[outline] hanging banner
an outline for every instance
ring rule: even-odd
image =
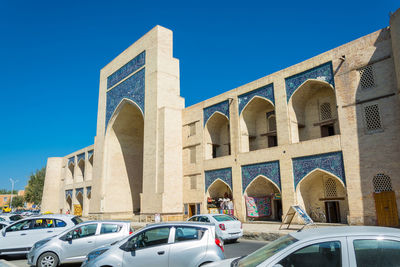
[[[281,229],[282,225],[287,224],[287,228],[285,229],[288,229],[295,215],[297,214],[299,218],[303,221],[304,225],[303,228],[307,225],[313,225],[315,224],[311,218],[305,211],[301,206],[297,205],[293,206],[291,206],[285,216],[281,224],[279,229]]]

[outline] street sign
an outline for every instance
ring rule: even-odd
[[[283,224],[287,224],[287,228],[285,229],[288,229],[295,215],[297,214],[299,217],[304,223],[303,229],[305,225],[313,225],[315,224],[308,214],[307,213],[302,207],[298,205],[293,205],[295,206],[291,206],[285,216],[279,228],[280,230]]]

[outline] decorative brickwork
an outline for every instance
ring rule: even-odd
[[[207,107],[203,109],[204,122],[204,126],[208,120],[215,112],[219,112],[227,117],[229,121],[229,101],[227,100],[217,104]]]
[[[219,169],[215,170],[205,171],[205,189],[206,193],[209,187],[215,180],[220,179],[225,182],[229,185],[231,190],[232,190],[232,169],[230,168],[227,168],[223,169]]]
[[[299,182],[307,175],[316,169],[320,169],[328,172],[336,176],[346,184],[345,179],[345,175],[343,163],[343,159],[342,152],[340,151],[331,153],[315,155],[312,156],[302,157],[292,159],[294,176],[294,183],[296,188]]]
[[[261,175],[269,179],[281,190],[280,168],[279,161],[274,161],[270,162],[267,162],[248,165],[242,166],[242,189],[244,193],[246,189],[249,184],[260,175]]]
[[[332,62],[328,62],[308,70],[292,76],[285,79],[286,89],[287,101],[289,101],[291,97],[298,87],[303,84],[306,80],[310,79],[314,79],[324,81],[330,84],[334,87],[334,77],[332,65]]]
[[[274,93],[274,89],[273,84],[268,84],[270,85],[267,85],[257,89],[238,96],[239,110],[239,116],[243,110],[248,103],[256,96],[270,100],[273,104],[274,106],[275,104]]]
[[[135,102],[138,106],[143,114],[145,109],[144,105],[145,95],[145,68],[139,71],[121,83],[114,87],[114,88],[107,92],[106,122],[106,127],[114,111],[122,100],[125,98],[129,99]]]

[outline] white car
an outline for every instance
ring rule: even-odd
[[[216,262],[205,265],[209,267],[270,267],[291,267],[295,266],[320,267],[335,267],[339,266],[346,267],[366,266],[389,267],[399,266],[400,260],[400,230],[393,228],[366,226],[350,226],[346,227],[335,227],[317,228],[291,233],[272,242],[250,254],[244,257]]]
[[[217,236],[221,238],[222,240],[226,241],[228,240],[234,242],[239,238],[243,236],[242,223],[238,220],[237,220],[230,216],[225,214],[200,214],[191,217],[187,221],[200,222],[207,222],[212,223],[215,225]]]
[[[9,222],[5,221],[0,221],[0,230],[9,225]]]
[[[43,215],[20,220],[12,224],[5,227],[1,230],[0,241],[0,255],[19,254],[27,253],[37,241],[56,235],[82,222],[81,218],[71,215]]]
[[[0,214],[0,221],[6,221],[10,223],[16,222],[17,221],[24,218],[22,217],[24,216],[22,216],[18,214]]]

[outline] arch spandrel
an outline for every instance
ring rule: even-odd
[[[257,89],[238,96],[238,102],[239,116],[242,112],[251,101],[256,97],[258,97],[267,101],[273,105],[271,106],[275,106],[274,89],[272,82],[271,84],[262,87]]]
[[[308,80],[316,80],[328,83],[334,88],[335,87],[334,82],[334,75],[333,71],[332,62],[330,61],[320,65],[313,68],[300,73],[296,74],[285,79],[287,101],[288,103],[294,92]]]
[[[227,184],[230,188],[232,191],[232,169],[230,168],[226,168],[222,169],[219,169],[215,170],[205,171],[205,192],[207,192],[208,188],[218,179],[219,179]]]
[[[273,161],[271,162],[267,162],[248,165],[242,166],[242,189],[244,194],[245,191],[252,182],[260,176],[264,177],[268,180],[275,184],[280,192],[281,188],[281,184],[280,171],[279,161]]]
[[[344,186],[346,185],[345,174],[343,160],[343,156],[341,151],[329,153],[310,156],[296,158],[292,159],[295,190],[300,182],[311,173],[317,170],[324,172],[340,180]]]
[[[225,116],[228,120],[229,122],[229,101],[227,100],[222,102],[221,102],[211,106],[207,107],[203,109],[203,115],[204,121],[203,125],[205,126],[208,121],[214,114],[214,113],[218,112]]]

